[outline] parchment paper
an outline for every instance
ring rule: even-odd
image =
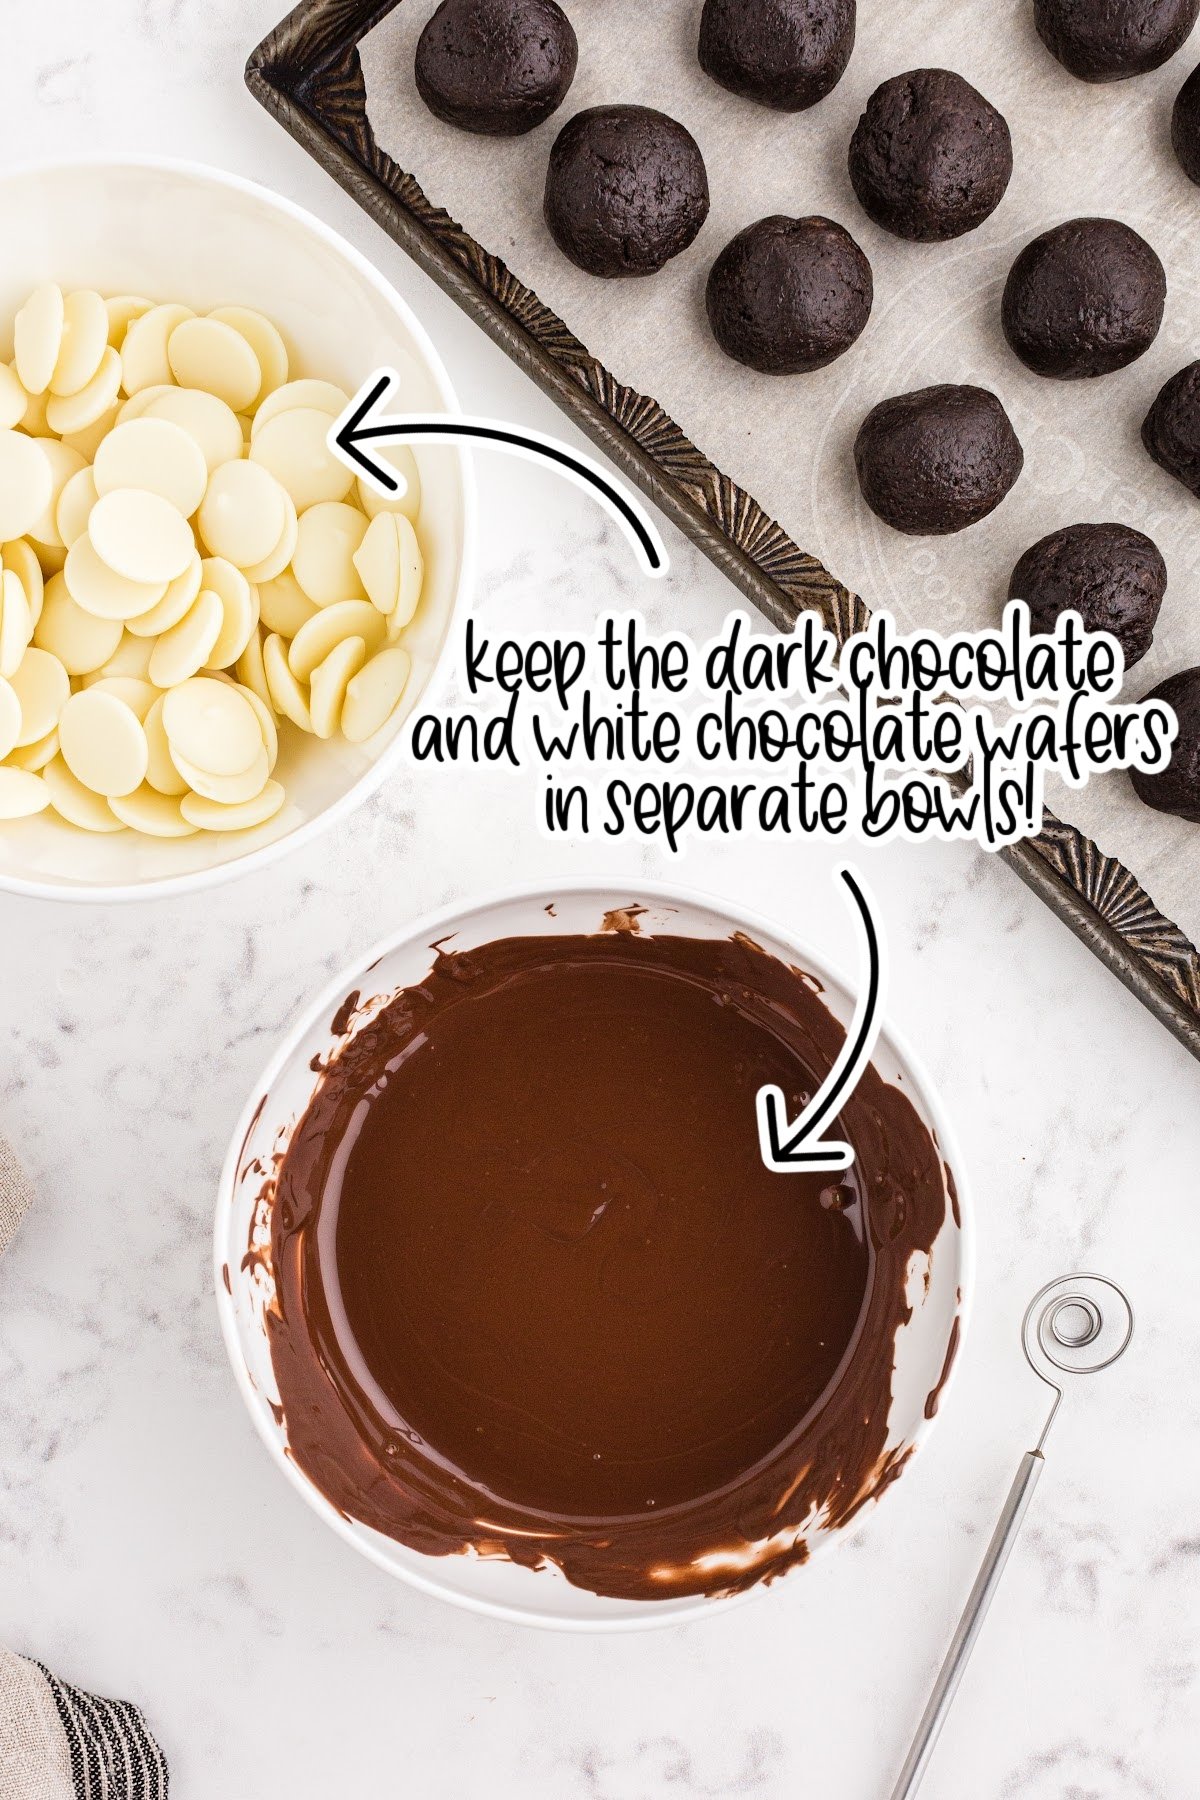
[[[1150,533],[1167,558],[1171,582],[1151,654],[1129,674],[1125,693],[1138,698],[1167,674],[1200,661],[1200,504],[1149,460],[1139,443],[1140,422],[1164,379],[1200,354],[1200,191],[1183,176],[1169,145],[1171,102],[1200,55],[1200,32],[1163,70],[1125,83],[1093,88],[1070,77],[1037,40],[1029,0],[860,0],[857,46],[843,81],[815,110],[786,116],[730,96],[703,75],[695,56],[700,0],[566,0],[580,43],[579,71],[563,108],[536,132],[515,140],[477,138],[436,121],[419,100],[412,75],[414,44],[435,0],[403,0],[361,46],[370,117],[378,142],[487,248],[500,256],[621,380],[656,398],[700,447],[872,608],[887,606],[904,626],[979,627],[997,620],[1016,558],[1046,531],[1082,520],[1119,520]],[[684,121],[704,151],[712,195],[712,212],[696,243],[655,278],[603,282],[577,271],[559,252],[542,221],[541,198],[549,149],[563,122],[582,107],[616,100],[655,105]],[[945,246],[907,244],[874,227],[859,208],[846,172],[847,143],[870,92],[886,77],[923,65],[952,68],[974,83],[1008,118],[1016,170],[1005,201],[980,230]],[[1120,217],[1147,236],[1166,265],[1169,287],[1165,324],[1153,349],[1129,369],[1096,381],[1059,383],[1030,375],[1007,348],[999,326],[999,299],[1011,261],[1027,239],[1060,220],[1089,213]],[[837,363],[813,375],[773,379],[727,360],[709,335],[703,299],[707,272],[720,249],[741,227],[771,212],[826,214],[846,225],[869,255],[875,276],[874,314],[860,342]],[[941,381],[978,382],[1002,396],[1024,445],[1027,464],[1015,489],[991,518],[954,538],[908,539],[878,522],[860,499],[850,449],[865,412],[884,396]],[[1200,941],[1200,830],[1144,808],[1120,772],[1079,791],[1048,791],[1048,802],[1134,871],[1167,916]]]

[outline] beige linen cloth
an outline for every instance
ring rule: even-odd
[[[0,1256],[4,1253],[15,1234],[18,1225],[31,1197],[29,1186],[12,1150],[0,1135]]]
[[[0,1800],[168,1800],[167,1763],[135,1706],[96,1697],[60,1681],[41,1665],[0,1647]],[[11,1241],[32,1195],[29,1185],[8,1143],[0,1136],[0,1257]]]

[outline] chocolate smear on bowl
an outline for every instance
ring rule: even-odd
[[[648,910],[644,907],[636,904],[612,909],[605,913],[599,930],[606,933],[613,932],[635,935],[641,932],[640,919]]]
[[[926,1398],[924,1415],[927,1420],[932,1420],[938,1413],[942,1395],[951,1377],[959,1346],[961,1333],[961,1317],[957,1316],[954,1320],[942,1370],[937,1382]]]
[[[928,1256],[947,1215],[944,1169],[930,1134],[907,1098],[870,1068],[833,1129],[854,1146],[856,1161],[845,1173],[771,1174],[761,1161],[754,1105],[759,1086],[777,1082],[795,1114],[833,1064],[845,1031],[805,979],[748,941],[610,932],[596,936],[526,936],[438,954],[427,977],[366,1016],[323,1071],[277,1172],[269,1222],[275,1297],[266,1317],[291,1458],[340,1512],[426,1555],[480,1552],[532,1567],[555,1563],[574,1584],[602,1595],[641,1600],[736,1593],[805,1560],[810,1530],[845,1523],[904,1467],[908,1447],[886,1445],[896,1338],[912,1312],[906,1294],[911,1261]]]

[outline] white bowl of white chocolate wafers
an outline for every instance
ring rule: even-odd
[[[54,165],[0,177],[0,729],[0,887],[55,898],[120,899],[201,886],[292,847],[363,800],[397,763],[405,720],[428,693],[464,594],[472,524],[470,473],[454,448],[389,449],[400,491],[387,500],[355,475],[327,444],[332,422],[376,367],[397,370],[403,408],[454,411],[458,405],[436,352],[408,307],[361,255],[310,215],[249,182],[195,166],[132,158]]]

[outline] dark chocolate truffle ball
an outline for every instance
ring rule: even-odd
[[[421,31],[415,58],[416,83],[422,99],[436,116],[458,127],[483,135],[517,135],[538,126],[558,108],[570,87],[576,69],[578,49],[575,32],[556,0],[443,0]]]
[[[870,508],[889,525],[910,535],[942,535],[958,531],[991,514],[1012,487],[1023,468],[1023,451],[1003,406],[995,394],[974,386],[939,385],[885,400],[869,412],[858,433],[854,453],[860,488]]]
[[[1012,349],[1032,372],[1061,379],[1095,377],[1124,368],[1146,352],[1159,332],[1165,304],[1166,280],[1162,264],[1150,245],[1129,226],[1111,219],[1085,218],[1069,221],[1043,233],[1024,248],[1014,262],[1005,287],[1002,306],[1003,331]]]
[[[705,0],[700,27],[698,58],[705,72],[731,92],[783,111],[799,111],[812,107],[834,88],[847,66],[855,40],[856,0]]]
[[[545,189],[544,210],[548,227],[562,251],[584,271],[609,278],[654,273],[693,242],[709,211],[709,190],[703,158],[695,140],[682,124],[654,109],[632,105],[611,105],[582,110],[563,127],[551,151]]]
[[[796,219],[774,214],[740,231],[719,255],[709,275],[705,301],[715,340],[729,356],[751,368],[774,375],[815,371],[836,359],[858,338],[868,321],[873,297],[872,269],[865,255],[844,227],[823,217]]]
[[[1178,733],[1171,748],[1170,762],[1160,773],[1130,770],[1132,783],[1140,799],[1154,809],[1175,815],[1194,823],[1200,823],[1200,667],[1193,667],[1166,679],[1144,698],[1159,701],[1173,708],[1178,720]]]
[[[1036,29],[1048,49],[1071,74],[1094,84],[1117,81],[1156,69],[1180,48],[1193,29],[1200,9],[1200,0],[1033,0]]]
[[[858,198],[872,220],[900,237],[923,242],[947,241],[976,228],[995,210],[1007,188],[1013,169],[1011,138],[1005,118],[963,77],[942,69],[921,69],[888,79],[872,94],[854,132],[849,151],[849,174]]]
[[[1148,652],[1167,585],[1167,567],[1156,545],[1146,535],[1118,523],[1082,523],[1060,529],[1038,540],[1018,561],[1010,581],[1009,598],[1028,602],[1034,631],[1052,632],[1059,616],[1070,609],[1080,614],[1087,630],[1110,632],[1120,642],[1128,669]]]
[[[1193,362],[1168,380],[1157,396],[1142,426],[1142,441],[1151,458],[1200,499],[1200,362]]]
[[[1172,120],[1172,142],[1178,160],[1184,171],[1193,182],[1200,185],[1200,65],[1184,84],[1175,102]]]

